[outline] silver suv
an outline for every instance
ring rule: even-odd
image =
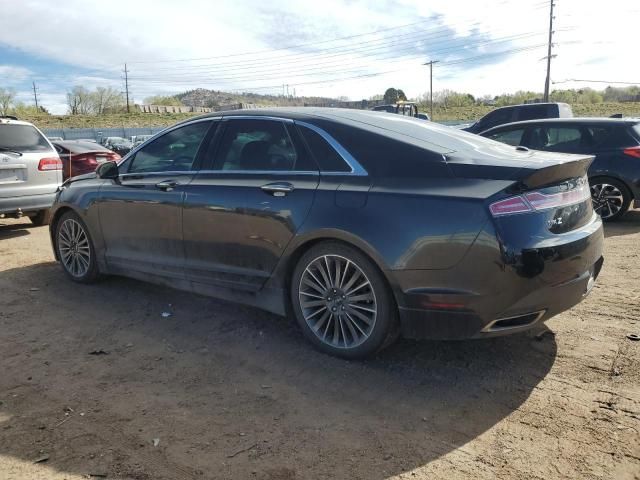
[[[31,123],[19,121],[13,117],[0,117],[0,217],[18,217],[28,216],[35,225],[43,225],[48,223],[48,213],[54,199],[58,187],[62,182],[62,163],[56,151],[47,138]]]

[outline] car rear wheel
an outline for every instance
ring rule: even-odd
[[[301,257],[294,271],[291,284],[291,301],[296,318],[307,338],[321,351],[345,358],[362,358],[377,352],[385,346],[388,338],[395,338],[397,311],[391,294],[383,276],[372,262],[358,250],[337,242],[326,242],[314,246]]]
[[[29,217],[30,220],[33,225],[38,226],[43,226],[48,224],[50,219],[49,210],[40,210],[35,214]]]
[[[600,215],[603,221],[613,221],[617,220],[625,214],[629,208],[632,200],[631,195],[627,187],[621,182],[613,178],[605,177],[590,179],[590,187],[594,211]]]
[[[89,231],[85,224],[75,212],[66,212],[56,224],[56,246],[60,262],[66,274],[74,281],[81,283],[90,283],[94,281],[98,278],[99,274],[95,256],[95,251]]]

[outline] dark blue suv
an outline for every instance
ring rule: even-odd
[[[565,118],[537,120],[511,123],[486,130],[481,135],[510,145],[526,147],[530,149],[567,153],[590,154],[596,156],[588,171],[594,209],[604,220],[611,221],[619,219],[630,207],[633,201],[635,207],[640,207],[640,118]]]

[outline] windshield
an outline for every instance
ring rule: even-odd
[[[34,127],[30,125],[12,124],[4,124],[0,126],[0,149],[13,150],[19,152],[31,152],[52,150],[45,137]]]

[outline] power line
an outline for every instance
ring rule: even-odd
[[[596,80],[574,79],[568,79],[564,80],[551,82],[554,84],[560,84],[572,82],[595,83],[617,84],[624,85],[632,85],[630,86],[640,85],[640,82],[636,82],[614,81]]]

